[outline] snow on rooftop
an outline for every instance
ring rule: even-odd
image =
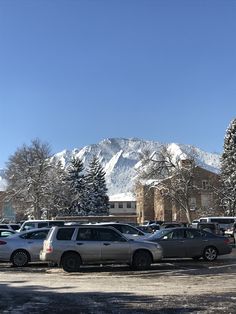
[[[136,201],[136,198],[134,194],[130,192],[126,192],[128,193],[122,193],[114,195],[109,196],[109,201],[114,202],[127,202]]]

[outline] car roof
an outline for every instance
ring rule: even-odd
[[[45,227],[41,228],[34,228],[24,231],[20,232],[16,232],[16,234],[24,234],[32,232],[41,231],[49,230],[52,228],[48,227]]]
[[[15,232],[14,233],[17,231],[10,229],[4,228],[0,228],[0,231]]]

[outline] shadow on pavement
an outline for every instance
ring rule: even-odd
[[[188,296],[158,296],[158,289],[156,297],[151,297],[146,295],[140,296],[130,293],[101,293],[97,292],[81,293],[62,293],[57,289],[58,292],[46,289],[40,286],[12,287],[6,284],[0,284],[0,313],[71,313],[123,313],[155,313],[159,314],[163,313],[168,314],[183,313],[209,313],[209,308],[212,313],[233,313],[235,297],[229,293],[220,295]]]

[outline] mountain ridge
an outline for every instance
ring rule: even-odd
[[[78,157],[83,161],[85,168],[86,168],[94,155],[97,156],[106,173],[106,180],[109,196],[124,193],[129,193],[133,191],[133,188],[137,174],[135,169],[140,161],[140,153],[146,150],[153,152],[158,151],[163,143],[135,138],[108,138],[99,142],[99,143],[86,146],[80,149],[76,148],[71,151],[65,150],[54,155],[53,157],[61,161],[65,167],[72,156]],[[179,144],[175,143],[168,143],[170,144],[165,144],[172,153],[177,156],[181,154],[188,154],[193,148],[196,152],[196,158],[197,164],[201,165],[204,168],[218,174],[220,166],[220,154],[206,152],[192,145]]]
[[[159,150],[163,143],[135,138],[107,138],[98,143],[85,146],[81,148],[75,148],[72,150],[64,150],[53,155],[52,160],[60,160],[61,164],[66,167],[73,156],[80,158],[83,162],[86,169],[93,156],[97,156],[106,173],[106,180],[109,196],[124,194],[132,194],[136,176],[137,176],[136,168],[140,162],[140,154],[145,150],[149,150],[151,153]],[[196,152],[197,156],[197,163],[207,170],[218,173],[220,168],[220,155],[216,153],[212,153],[206,152],[192,145],[179,144],[175,143],[168,143],[170,144],[165,144],[172,153],[177,156],[189,153],[193,148]],[[5,190],[6,186],[6,181],[4,177],[4,170],[1,170],[0,177],[0,190]]]

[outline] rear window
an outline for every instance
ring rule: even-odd
[[[75,230],[75,228],[62,228],[58,229],[58,230],[56,238],[58,240],[71,240],[73,234]]]

